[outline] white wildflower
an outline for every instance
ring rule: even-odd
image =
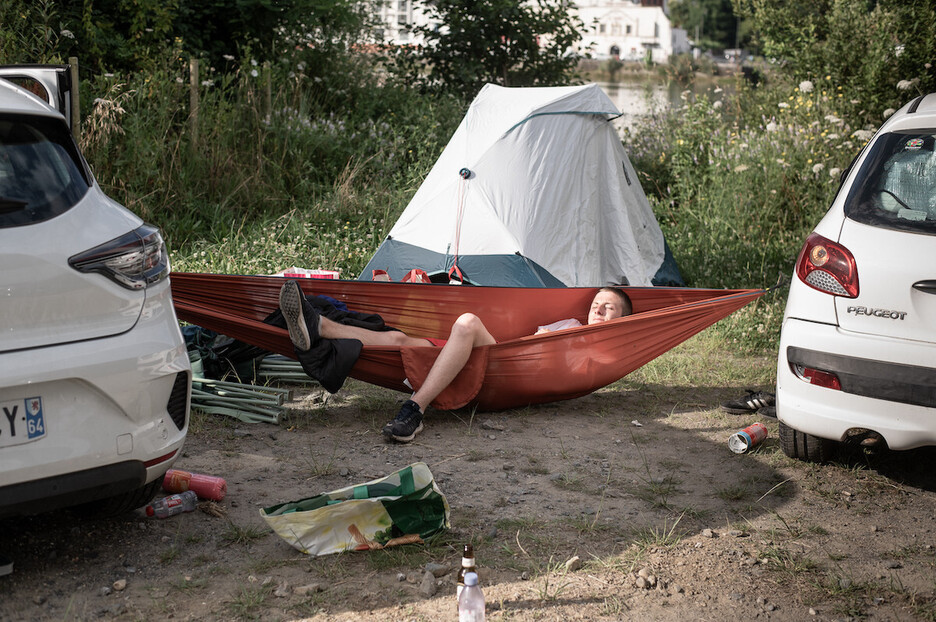
[[[718,100],[720,101],[715,101],[712,105],[713,108],[716,109],[716,110],[721,108],[723,104],[722,101]]]
[[[60,34],[63,37],[71,39],[75,39],[75,36],[73,32],[69,30],[65,29],[63,29]]]
[[[827,140],[832,141],[840,139],[840,135],[836,133],[831,133],[827,135]]]
[[[851,136],[862,142],[867,142],[873,135],[873,131],[864,129],[860,129],[853,132]]]
[[[828,172],[830,177],[834,179],[838,179],[841,174],[841,169],[837,167],[832,167]]]
[[[897,83],[896,88],[901,91],[905,91],[911,89],[914,83],[910,80],[902,80]]]
[[[254,60],[256,59],[252,59],[251,58],[250,63],[252,66],[256,66],[258,65],[258,61]]]
[[[183,78],[179,77],[177,77],[176,76],[175,81],[180,84],[184,83],[184,82]]]
[[[886,119],[893,115],[896,111],[892,108],[889,108],[884,111],[882,115],[883,119]]]
[[[775,122],[771,121],[765,126],[765,130],[769,133],[776,132],[778,128],[778,126]]]
[[[841,125],[845,122],[833,114],[828,114],[830,115],[826,115],[825,120],[834,125]]]
[[[713,91],[713,93],[718,94],[723,92],[723,89],[719,88],[721,87],[716,87]]]
[[[809,93],[813,91],[814,87],[813,83],[808,80],[803,80],[799,85],[799,90],[804,93]]]
[[[747,165],[742,164],[737,166],[732,170],[737,173],[741,173],[745,171],[749,168]]]
[[[789,108],[789,104],[785,102],[779,102],[778,105],[779,108],[784,109]]]
[[[813,173],[816,174],[820,173],[825,167],[823,163],[817,163],[813,165],[812,170]]]
[[[228,61],[233,61],[235,57],[233,55],[225,54],[221,57],[224,59]]]
[[[250,71],[250,75],[255,78],[259,76],[259,72],[255,69],[253,69]]]
[[[115,74],[113,73],[104,73],[103,76],[107,78],[113,78]]]
[[[213,85],[213,81],[211,80],[204,80],[201,82],[201,86],[206,87],[210,87]]]

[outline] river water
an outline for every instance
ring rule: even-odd
[[[632,81],[610,83],[602,82],[597,83],[623,114],[615,123],[619,129],[636,128],[640,123],[642,118],[656,111],[680,108],[685,102],[684,93],[689,90],[689,97],[694,97],[696,93],[710,93],[719,86],[715,83],[697,84],[687,86],[672,82],[664,82],[657,80]]]

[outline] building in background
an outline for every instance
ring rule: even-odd
[[[668,16],[667,0],[577,0],[570,5],[570,10],[575,11],[583,24],[582,37],[578,52],[590,51],[596,59],[616,58],[625,61],[650,61],[654,63],[666,63],[672,54],[684,53],[690,50],[685,30],[673,28]],[[409,45],[421,43],[421,37],[415,36],[413,27],[426,25],[430,22],[421,7],[412,0],[385,0],[380,6],[380,18],[384,25],[383,40],[395,45]]]
[[[413,0],[385,0],[380,5],[380,19],[384,26],[381,38],[386,42],[397,45],[408,45],[421,43],[421,37],[417,37],[413,31],[414,27],[428,25],[428,20],[426,14]]]
[[[584,25],[580,45],[583,49],[589,46],[593,57],[600,59],[616,58],[623,61],[651,61],[655,63],[666,63],[671,55],[690,52],[686,31],[673,27],[668,16],[668,6],[666,0],[577,0],[578,14]]]

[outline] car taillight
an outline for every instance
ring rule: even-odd
[[[97,272],[129,289],[142,289],[165,278],[169,273],[168,255],[162,238],[157,228],[144,224],[135,230],[115,239],[70,258],[69,263],[73,268],[86,273]]]
[[[830,294],[852,298],[857,297],[859,289],[857,267],[854,257],[848,249],[841,245],[831,241],[816,233],[812,233],[808,237],[796,262],[796,274],[804,283],[817,290]]]
[[[793,363],[790,366],[796,376],[812,385],[819,386],[835,390],[841,390],[841,383],[837,375],[833,373],[812,368]]]

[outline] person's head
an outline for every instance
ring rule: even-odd
[[[624,292],[617,288],[611,287],[605,287],[600,289],[593,299],[588,315],[588,323],[589,325],[617,318],[632,314],[632,306],[628,297]]]

